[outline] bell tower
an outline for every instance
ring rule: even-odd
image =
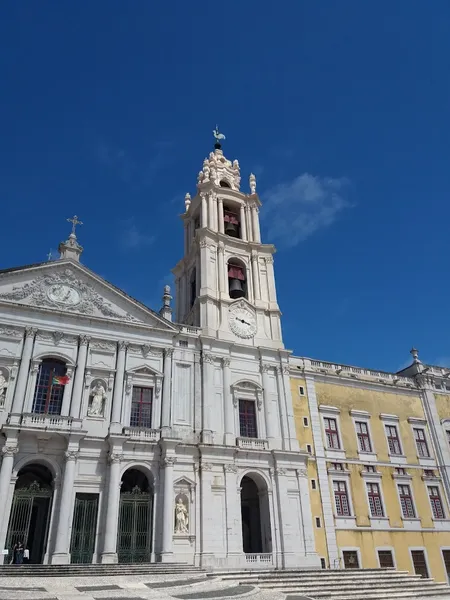
[[[204,335],[238,343],[274,348],[283,348],[280,320],[280,312],[277,302],[273,263],[274,245],[261,243],[259,216],[261,202],[256,191],[256,177],[251,173],[249,177],[249,193],[241,191],[240,167],[237,159],[232,162],[225,157],[220,142],[224,137],[217,129],[213,132],[216,139],[214,149],[205,160],[197,178],[196,194],[192,199],[189,193],[185,196],[185,213],[181,216],[184,226],[184,256],[173,270],[176,282],[176,321],[180,323],[201,327]]]

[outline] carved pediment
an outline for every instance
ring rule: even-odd
[[[33,267],[0,273],[0,300],[38,308],[51,309],[88,316],[132,323],[142,323],[160,328],[177,329],[151,310],[144,306],[93,273],[83,265],[75,264],[70,261],[62,261],[55,263],[46,263]]]

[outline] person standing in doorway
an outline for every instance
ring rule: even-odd
[[[13,548],[12,557],[12,564],[23,564],[25,548],[22,542],[18,542]]]

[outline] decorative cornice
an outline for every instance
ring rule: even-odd
[[[225,473],[237,474],[238,472],[238,467],[234,464],[225,464],[223,468]]]

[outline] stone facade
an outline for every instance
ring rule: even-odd
[[[250,176],[250,194],[241,193],[239,164],[226,160],[219,146],[203,164],[194,198],[186,197],[185,230],[185,255],[175,269],[177,289],[176,323],[171,321],[170,290],[165,289],[160,314],[153,312],[79,263],[82,250],[76,235],[77,217],[68,240],[60,244],[60,260],[0,271],[0,422],[3,441],[0,477],[0,546],[9,549],[18,541],[26,542],[32,563],[179,561],[218,568],[319,566],[315,550],[307,473],[308,453],[299,449],[295,429],[289,375],[289,355],[282,342],[272,257],[274,247],[260,243],[258,210],[260,205],[254,176]],[[238,237],[224,230],[236,218]]]

